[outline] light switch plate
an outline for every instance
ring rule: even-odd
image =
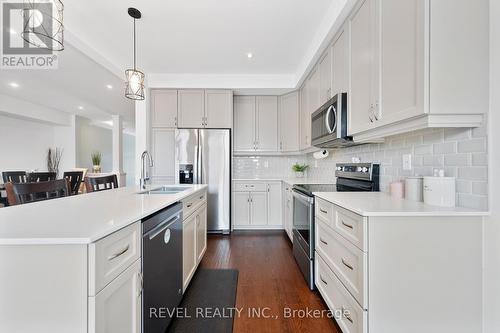
[[[403,155],[402,156],[403,170],[407,171],[412,169],[412,155],[410,154],[405,154]]]

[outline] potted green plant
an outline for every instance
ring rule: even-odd
[[[300,178],[304,177],[304,173],[309,166],[307,164],[303,164],[295,163],[292,167],[292,169],[295,173],[296,177]]]
[[[102,155],[101,153],[97,151],[92,153],[91,156],[93,167],[93,172],[96,173],[100,173],[101,171],[101,167]]]

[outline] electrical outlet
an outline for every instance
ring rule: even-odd
[[[410,154],[406,154],[402,155],[403,170],[405,170],[407,171],[412,169],[412,155]]]

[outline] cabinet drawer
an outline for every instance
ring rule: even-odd
[[[207,197],[207,193],[206,191],[202,191],[194,194],[183,200],[182,199],[183,207],[183,218],[184,220],[189,217],[192,213],[194,213],[201,204],[206,201]]]
[[[339,233],[360,249],[367,252],[366,240],[365,239],[367,233],[365,229],[367,224],[365,218],[348,210],[342,208],[338,206],[334,205],[335,209],[335,214],[333,226],[334,230]]]
[[[315,257],[316,263],[315,267],[316,285],[320,293],[330,309],[335,313],[335,318],[343,333],[367,333],[367,311],[364,311],[349,293],[335,275],[328,267],[324,260],[316,253]]]
[[[365,276],[367,261],[367,255],[337,233],[325,225],[323,221],[316,219],[316,251],[338,278],[364,309],[368,309],[365,294],[367,280]]]
[[[249,182],[234,182],[234,188],[233,190],[237,192],[256,192],[256,191],[260,192],[267,191],[267,183],[263,182],[257,182],[253,183]]]
[[[324,200],[320,198],[316,197],[315,200],[315,216],[320,218],[322,219],[333,228],[334,225],[335,210],[333,204]]]
[[[129,226],[112,234],[107,237],[89,245],[89,296],[94,296],[100,291],[134,262],[140,258],[141,246],[141,223],[137,222]]]

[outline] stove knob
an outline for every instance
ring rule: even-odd
[[[366,171],[367,173],[369,169],[367,167],[363,167],[362,170],[362,172],[366,173]]]
[[[363,168],[362,170],[362,167],[357,167],[356,170],[358,172],[362,172]]]
[[[343,168],[339,166],[335,169],[338,171],[342,171]]]

